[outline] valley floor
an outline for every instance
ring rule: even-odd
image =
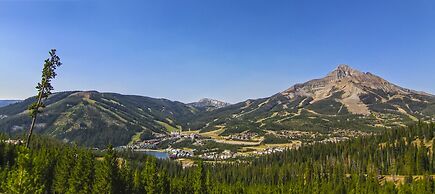
[[[139,141],[123,147],[139,151],[149,150],[162,152],[163,151],[167,152],[171,158],[198,158],[208,160],[222,160],[233,159],[266,155],[293,149],[297,149],[304,145],[308,145],[316,143],[327,143],[331,142],[335,143],[349,140],[353,138],[368,136],[373,134],[367,132],[348,130],[335,130],[324,134],[319,132],[299,131],[290,130],[288,131],[267,131],[263,136],[256,133],[245,132],[231,135],[222,135],[226,128],[222,127],[220,129],[206,132],[194,131],[188,131],[172,132],[171,134],[154,139],[143,141]]]

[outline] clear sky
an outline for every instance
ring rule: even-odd
[[[340,64],[344,63],[362,71],[369,71],[403,87],[435,93],[435,1],[431,0],[281,0],[157,0],[153,1],[33,0],[0,0],[0,99],[22,99],[35,94],[34,86],[40,78],[42,64],[50,48],[57,48],[64,65],[58,71],[59,76],[53,84],[57,91],[72,90],[93,90],[167,98],[184,102],[196,101],[204,96],[235,103],[250,98],[267,97],[286,89],[296,83],[323,76]]]

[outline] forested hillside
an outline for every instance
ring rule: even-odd
[[[177,164],[168,160],[162,161],[130,153],[117,153],[110,148],[102,155],[83,148],[74,147],[43,138],[36,138],[30,149],[2,141],[0,145],[0,192],[9,193],[197,193],[431,193],[435,192],[433,177],[435,170],[434,136],[435,124],[419,123],[410,127],[385,131],[382,135],[358,138],[347,142],[309,145],[304,146],[297,150],[289,150],[281,153],[249,159],[237,162],[217,163],[210,161],[196,161],[196,167],[183,169]]]
[[[170,101],[165,99],[158,99],[139,96],[125,95],[110,93],[101,93],[93,91],[83,92],[70,91],[72,92],[62,92],[51,95],[46,102],[47,106],[43,114],[38,117],[35,131],[40,134],[45,134],[69,142],[73,142],[81,145],[104,148],[109,144],[116,146],[128,144],[130,142],[150,139],[180,128],[187,128],[187,122],[198,110],[192,107],[179,102]],[[17,103],[6,107],[0,108],[0,130],[11,135],[22,134],[27,131],[31,121],[28,116],[27,107],[34,102],[36,98],[32,97],[20,103]]]

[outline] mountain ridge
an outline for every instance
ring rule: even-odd
[[[252,99],[235,104],[231,104],[210,99],[205,99],[195,103],[185,103],[159,98],[153,98],[135,95],[125,95],[113,93],[102,93],[95,91],[72,91],[55,93],[46,100],[47,107],[38,119],[36,132],[53,136],[68,142],[75,142],[88,146],[103,147],[110,143],[117,146],[168,135],[174,131],[183,131],[197,130],[203,133],[214,131],[220,136],[225,136],[250,132],[260,135],[269,135],[278,131],[314,131],[324,133],[341,129],[374,131],[393,127],[402,126],[417,120],[430,120],[435,121],[435,96],[428,94],[408,89],[395,85],[374,74],[353,69],[347,65],[341,65],[322,78],[310,80],[304,83],[296,84],[288,89],[266,98]],[[32,97],[21,102],[0,108],[0,130],[12,134],[24,134],[30,122],[26,114],[27,106],[36,99]]]
[[[12,104],[17,103],[22,101],[20,100],[0,100],[0,107],[2,107]]]
[[[197,110],[180,102],[176,102],[164,99],[159,99],[129,95],[123,95],[112,93],[101,93],[94,91],[68,91],[53,94],[46,101],[46,107],[43,112],[38,118],[38,123],[35,131],[38,133],[47,134],[63,140],[69,142],[73,141],[88,146],[104,147],[110,143],[116,146],[128,144],[133,141],[148,139],[167,134],[170,130],[175,130],[180,127],[186,127],[186,119],[194,115]],[[20,134],[25,132],[29,124],[29,120],[27,114],[27,107],[35,100],[34,96],[19,103],[0,108],[0,130],[12,134]]]

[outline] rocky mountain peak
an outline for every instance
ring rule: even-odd
[[[329,74],[328,73],[328,77],[332,77],[335,79],[340,80],[344,78],[351,77],[360,76],[364,76],[365,74],[359,71],[352,68],[348,65],[344,64],[341,64],[333,71]]]
[[[391,83],[380,77],[370,73],[365,73],[354,69],[347,65],[340,65],[325,77],[320,79],[315,79],[302,84],[298,84],[281,93],[284,96],[290,100],[299,97],[307,97],[311,98],[313,103],[330,98],[334,96],[335,101],[337,101],[345,105],[348,110],[353,113],[366,115],[370,114],[369,108],[367,106],[361,99],[367,96],[374,96],[381,101],[385,102],[395,98],[401,99],[405,96],[411,98],[416,94],[422,95],[423,93],[418,92],[400,87]]]
[[[226,107],[227,106],[231,104],[225,102],[209,98],[203,98],[196,102],[190,103],[190,105],[191,105],[198,108],[210,108],[214,109]]]
[[[203,98],[198,101],[199,102],[205,102],[218,101],[210,98]]]

